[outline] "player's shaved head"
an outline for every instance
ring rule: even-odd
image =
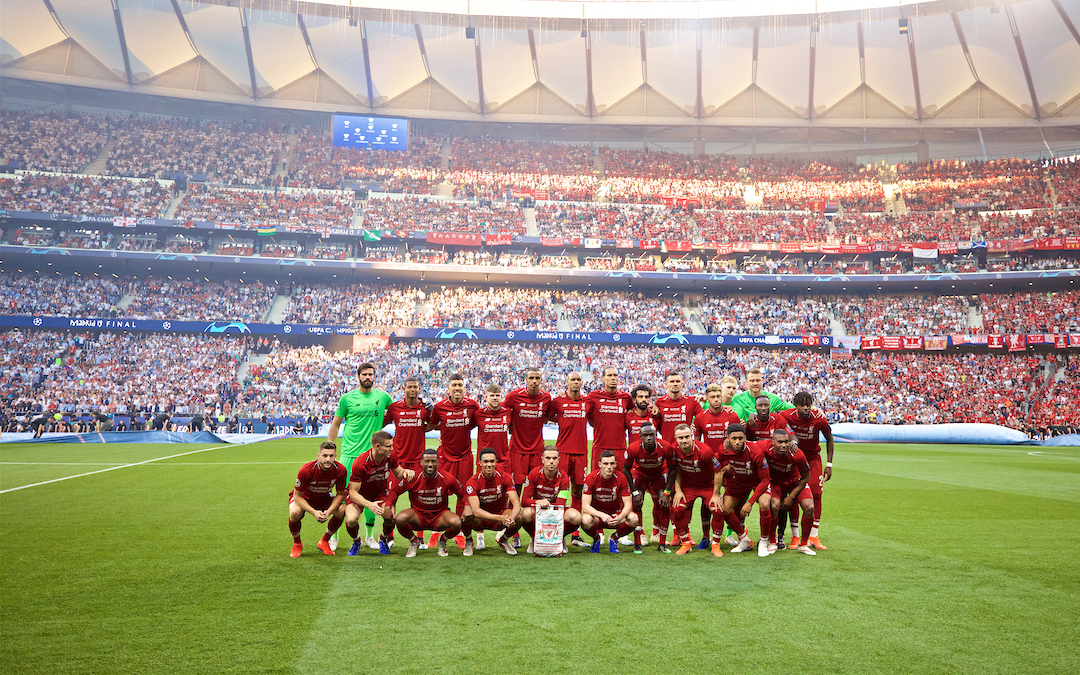
[[[422,451],[422,456],[432,455],[437,457],[438,453],[436,448],[427,447]]]

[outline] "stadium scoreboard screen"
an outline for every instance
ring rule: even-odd
[[[402,118],[380,117],[345,114],[334,114],[333,123],[333,145],[337,147],[406,151],[408,147],[408,119]]]

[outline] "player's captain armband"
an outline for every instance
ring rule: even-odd
[[[556,495],[556,499],[562,499],[568,503],[571,501],[571,496],[569,490],[562,490]]]

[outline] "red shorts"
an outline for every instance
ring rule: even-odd
[[[443,514],[452,513],[449,509],[445,509],[437,513],[433,514],[429,512],[425,512],[414,509],[414,512],[419,520],[420,524],[416,529],[423,530],[430,530],[434,531],[436,525]]]
[[[753,493],[757,485],[757,484],[748,487],[742,484],[734,483],[727,486],[724,493],[725,497],[731,496],[737,504],[743,504]]]
[[[324,495],[318,495],[310,497],[305,497],[308,504],[314,509],[320,511],[328,509],[332,504],[333,500],[333,496],[329,494]],[[289,502],[290,504],[294,503],[294,492],[289,492]]]
[[[498,531],[503,529],[506,527],[502,521],[498,521],[476,518],[474,518],[473,525],[473,530],[483,530]]]
[[[474,474],[473,471],[473,460],[471,456],[458,460],[451,460],[440,457],[439,462],[438,469],[443,472],[453,476],[464,486]]]
[[[798,481],[779,484],[771,484],[770,489],[771,498],[782,500],[797,486]],[[812,499],[812,494],[807,484],[799,493],[796,499],[796,503],[805,499]]]
[[[559,462],[559,469],[568,476],[572,485],[583,485],[585,477],[589,474],[587,456],[583,454],[578,454],[560,453]]]
[[[654,495],[666,487],[666,478],[663,473],[653,474],[643,474],[633,470],[632,474],[634,478],[634,488],[647,492]]]
[[[599,448],[595,446],[592,449],[592,461],[590,465],[592,470],[599,468],[599,463],[602,452],[609,449],[613,451],[616,461],[617,470],[621,470],[621,468],[625,463],[627,449],[625,447],[621,448]]]
[[[810,473],[808,483],[811,493],[815,496],[822,496],[824,483],[823,466],[820,454],[807,458],[810,469]]]
[[[687,509],[691,508],[694,500],[699,498],[702,500],[703,506],[707,506],[713,494],[711,489],[695,488],[683,488],[683,496],[684,500],[682,505],[677,509]],[[677,510],[673,505],[672,510]]]
[[[513,482],[517,485],[523,484],[528,477],[530,471],[535,468],[541,466],[542,455],[534,453],[529,454],[510,452],[510,465]]]

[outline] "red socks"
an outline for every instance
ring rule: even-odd
[[[302,522],[299,520],[295,521],[295,522],[290,519],[288,522],[290,531],[296,544],[300,544],[301,540],[300,535]]]

